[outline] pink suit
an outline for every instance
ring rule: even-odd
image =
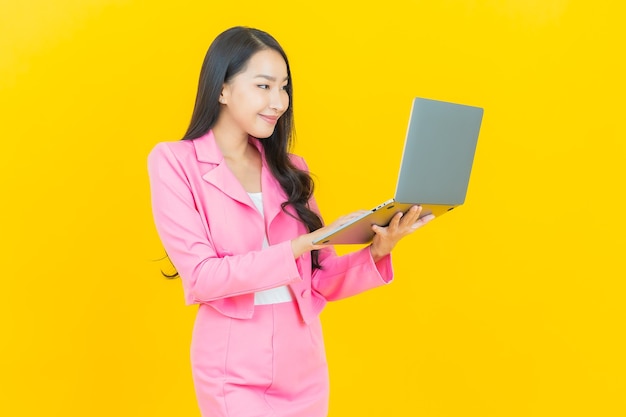
[[[180,275],[187,304],[200,304],[192,341],[192,371],[200,408],[204,416],[277,416],[320,417],[326,415],[328,389],[327,374],[319,314],[327,301],[341,299],[390,282],[393,274],[390,256],[374,263],[368,247],[343,256],[337,256],[331,247],[320,251],[321,268],[312,273],[310,252],[294,260],[290,239],[307,232],[303,224],[281,210],[280,204],[286,200],[283,190],[271,174],[263,156],[262,185],[264,218],[259,212],[242,186],[227,166],[211,132],[197,139],[159,143],[150,154],[148,160],[154,218],[158,233],[166,251]],[[294,303],[254,306],[254,292],[288,285],[295,299]],[[302,158],[291,154],[292,162],[300,169],[308,169]],[[262,249],[264,233],[270,246]],[[250,139],[263,154],[258,139]],[[313,198],[309,206],[318,211]]]

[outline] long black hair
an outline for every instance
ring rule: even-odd
[[[285,112],[279,119],[272,135],[260,142],[263,147],[267,164],[287,196],[287,201],[282,203],[282,210],[289,214],[285,209],[289,205],[296,211],[297,219],[303,223],[309,232],[319,229],[322,225],[322,220],[314,211],[310,209],[308,203],[314,191],[314,182],[308,173],[295,167],[288,155],[294,139],[293,102],[293,81],[287,56],[280,44],[270,34],[257,29],[239,26],[228,29],[218,35],[209,47],[202,66],[194,109],[189,126],[182,140],[193,140],[206,134],[216,123],[220,113],[219,99],[223,86],[244,69],[251,57],[259,51],[270,49],[279,53],[285,61],[289,83],[286,89],[290,99],[290,104]],[[320,268],[318,250],[313,250],[312,255],[312,269]]]

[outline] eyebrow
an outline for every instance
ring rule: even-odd
[[[256,78],[263,78],[274,82],[277,80],[276,77],[275,77],[268,75],[263,74],[259,74],[254,77]],[[288,76],[284,78],[283,81],[288,81],[289,76],[288,78]]]

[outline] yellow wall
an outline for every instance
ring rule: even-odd
[[[396,281],[391,286],[331,305],[323,314],[332,379],[331,416],[626,416],[625,269],[624,167],[626,163],[624,115],[624,6],[619,2],[550,0],[357,2],[319,1],[297,8],[294,1],[258,2],[75,0],[0,2],[0,175],[2,199],[0,269],[0,416],[198,416],[189,373],[188,352],[194,308],[184,306],[180,283],[159,277],[162,252],[151,220],[145,158],[155,142],[180,138],[189,120],[201,61],[212,37],[233,24],[255,25],[276,35],[290,56],[294,73],[298,152],[305,155],[318,180],[318,199],[327,220],[358,208],[368,208],[392,194],[411,98],[420,96],[484,106],[485,116],[466,205],[406,239],[395,253]]]

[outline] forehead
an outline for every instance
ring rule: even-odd
[[[270,76],[280,80],[287,78],[288,76],[286,63],[280,53],[272,49],[266,49],[257,52],[251,56],[246,66],[244,73],[253,77],[260,75]]]

